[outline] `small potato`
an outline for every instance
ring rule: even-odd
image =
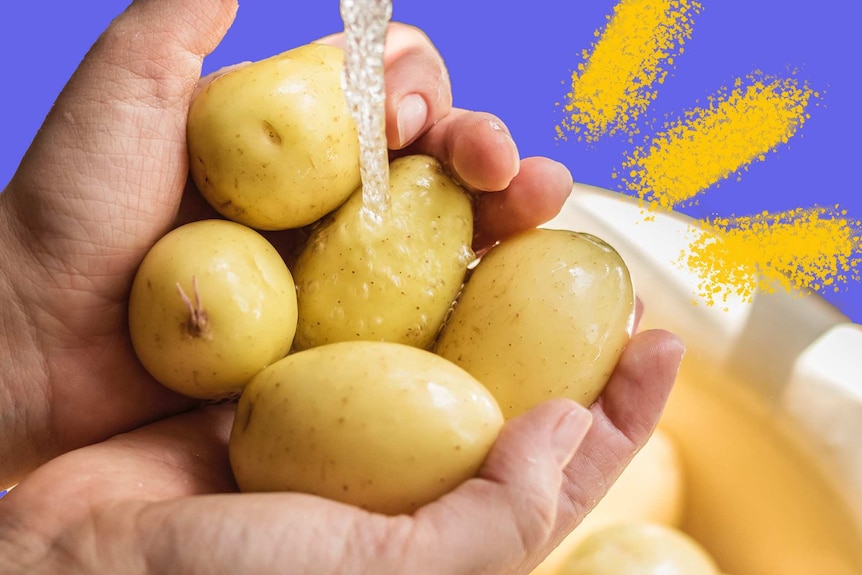
[[[314,222],[344,202],[360,183],[358,135],[341,87],[343,52],[338,48],[312,43],[233,70],[215,79],[195,99],[190,107],[187,132],[191,174],[197,187],[213,207],[230,219],[264,231],[294,228]]]
[[[248,384],[240,398],[230,440],[230,460],[238,486],[243,491],[296,491],[317,495],[385,514],[409,513],[438,498],[477,473],[504,422],[498,407],[486,389],[460,368],[427,351],[399,344],[376,342],[342,342],[295,353],[265,369]]]
[[[579,544],[557,571],[557,575],[718,575],[718,570],[714,561],[698,543],[681,531],[661,525],[645,523],[630,523],[605,528],[592,534]]]
[[[508,419],[546,400],[557,397],[568,397],[586,406],[593,402],[606,384],[632,332],[635,305],[632,282],[627,268],[615,250],[594,236],[561,230],[534,229],[510,238],[490,250],[482,259],[470,277],[436,345],[436,352],[464,368],[491,390]]]
[[[361,188],[340,208],[314,229],[305,248],[291,268],[297,285],[299,316],[295,348],[302,349],[342,341],[367,340],[396,342],[423,348],[430,346],[462,285],[468,265],[474,258],[471,246],[473,231],[472,203],[466,192],[444,173],[439,161],[427,156],[409,156],[393,161],[390,168],[390,206],[378,222],[364,209]]]
[[[281,358],[289,351],[295,332],[297,314],[295,290],[291,274],[278,253],[259,233],[239,224],[218,219],[187,224],[170,232],[154,245],[145,257],[134,279],[129,302],[129,318],[132,343],[141,363],[161,384],[195,398],[213,399],[237,394],[245,383],[266,366]]]

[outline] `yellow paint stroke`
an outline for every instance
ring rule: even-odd
[[[572,89],[563,108],[565,113],[561,125],[556,127],[557,138],[566,139],[565,131],[577,133],[579,137],[591,142],[606,134],[611,135],[620,130],[630,134],[636,133],[636,121],[657,96],[656,84],[662,84],[675,57],[683,53],[685,42],[690,39],[692,31],[692,16],[701,10],[701,4],[691,0],[622,0],[616,5],[603,33],[595,32],[601,38],[592,46],[592,53],[582,52],[583,61],[572,76]]]
[[[702,278],[698,288],[699,294],[710,306],[733,295],[750,302],[756,292],[772,293],[778,289],[824,292],[830,290],[839,291],[841,285],[860,280],[860,266],[862,259],[862,224],[849,218],[846,211],[836,208],[796,209],[779,213],[764,212],[755,216],[714,219],[702,222],[706,232],[691,244],[688,252],[683,254],[683,261]]]
[[[635,148],[622,165],[623,185],[655,206],[671,208],[691,199],[711,186],[748,167],[752,162],[764,160],[767,153],[788,142],[809,117],[807,107],[812,97],[819,97],[808,86],[790,78],[769,78],[756,73],[744,79],[737,79],[732,90],[721,90],[709,98],[707,108],[695,108],[684,113],[684,117],[657,134],[643,146]]]
[[[821,95],[793,78],[769,77],[757,71],[710,96],[705,103],[685,112],[628,154],[620,170],[611,175],[655,209],[676,209],[734,174],[740,174],[794,137],[809,118],[808,105]],[[700,221],[704,231],[683,254],[680,261],[700,276],[699,295],[712,305],[733,295],[749,300],[758,292],[772,292],[779,288],[801,292],[839,290],[842,283],[859,280],[862,257],[862,226],[837,207],[801,209],[745,217],[721,218]],[[584,50],[563,107],[563,120],[556,128],[558,139],[566,139],[569,132],[590,143],[622,131],[632,137],[644,123],[639,120],[658,95],[658,91],[693,32],[693,18],[702,11],[702,5],[694,0],[619,0],[590,50]]]

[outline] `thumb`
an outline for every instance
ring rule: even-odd
[[[507,422],[478,475],[436,502],[421,509],[415,514],[416,525],[422,536],[415,538],[417,549],[406,555],[417,559],[417,568],[434,565],[439,573],[526,573],[544,558],[540,555],[554,528],[562,481],[562,473],[589,429],[592,417],[588,410],[570,400],[554,400],[543,404]],[[428,550],[450,549],[449,553],[427,557]]]
[[[30,233],[40,234],[40,246],[58,259],[71,254],[55,252],[73,245],[79,252],[82,244],[114,246],[121,253],[150,244],[169,226],[186,182],[185,124],[190,97],[199,78],[203,57],[216,47],[232,22],[237,9],[236,0],[135,0],[98,39],[63,90],[30,147],[8,189],[12,212]],[[138,245],[117,245],[117,237],[127,237],[123,234],[137,235]]]

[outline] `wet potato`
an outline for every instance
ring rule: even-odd
[[[693,539],[678,529],[657,524],[632,522],[607,527],[590,534],[578,545],[557,570],[556,575],[720,575],[713,558]]]
[[[191,173],[198,189],[215,209],[230,219],[260,230],[277,230],[300,227],[314,222],[340,205],[360,184],[358,136],[341,87],[343,53],[340,49],[320,44],[309,44],[233,70],[215,79],[195,99],[190,108],[187,131]]]
[[[508,419],[544,401],[557,397],[568,397],[588,407],[604,388],[631,334],[635,307],[633,287],[627,267],[614,249],[595,237],[565,230],[533,229],[511,238],[490,249],[474,270],[436,344],[436,352],[464,368],[491,390]]]
[[[472,203],[466,192],[446,174],[437,159],[417,154],[392,161],[390,169],[390,207],[376,220],[364,206],[361,189],[357,190],[346,203],[313,230],[306,246],[292,267],[297,286],[299,317],[295,346],[299,350],[341,341],[369,340],[397,342],[424,348],[431,345],[461,287],[469,264],[475,258],[471,248],[473,233]]]
[[[297,352],[264,370],[246,387],[240,399],[230,441],[230,459],[238,485],[242,491],[295,491],[317,495],[387,514],[409,513],[439,497],[476,474],[504,422],[495,400],[481,384],[458,367],[429,352],[400,344],[377,342],[342,342]]]
[[[129,304],[130,335],[138,358],[157,381],[176,391],[196,398],[213,399],[237,394],[245,383],[265,367],[284,356],[290,349],[295,332],[297,314],[295,290],[292,276],[277,251],[258,233],[240,224],[219,220],[207,220],[187,224],[170,232],[152,247],[139,268],[133,283]]]
[[[600,392],[631,333],[634,305],[631,280],[617,253],[596,238],[564,231],[530,230],[504,242],[485,255],[464,287],[473,239],[472,197],[447,175],[438,160],[427,156],[404,156],[390,164],[390,207],[370,218],[360,187],[358,138],[341,87],[342,50],[313,44],[235,69],[215,79],[192,101],[187,128],[191,176],[205,199],[228,220],[192,223],[166,235],[147,255],[134,282],[130,302],[130,325],[134,347],[144,366],[163,384],[190,396],[213,399],[241,393],[230,442],[230,460],[241,491],[296,491],[319,495],[383,513],[409,513],[475,475],[505,419],[553,397],[571,397],[588,406]],[[300,230],[308,237],[286,267],[281,255],[255,230]]]

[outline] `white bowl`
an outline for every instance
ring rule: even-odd
[[[585,231],[605,239],[619,251],[631,269],[637,292],[646,306],[641,326],[667,328],[685,340],[687,351],[679,379],[660,425],[678,444],[684,465],[686,488],[683,528],[713,553],[723,571],[737,575],[859,575],[862,571],[862,326],[854,324],[819,297],[787,293],[757,294],[751,302],[731,298],[726,305],[709,306],[697,297],[698,277],[680,263],[680,254],[701,231],[694,221],[678,213],[645,212],[634,198],[577,184],[563,211],[545,227]]]

